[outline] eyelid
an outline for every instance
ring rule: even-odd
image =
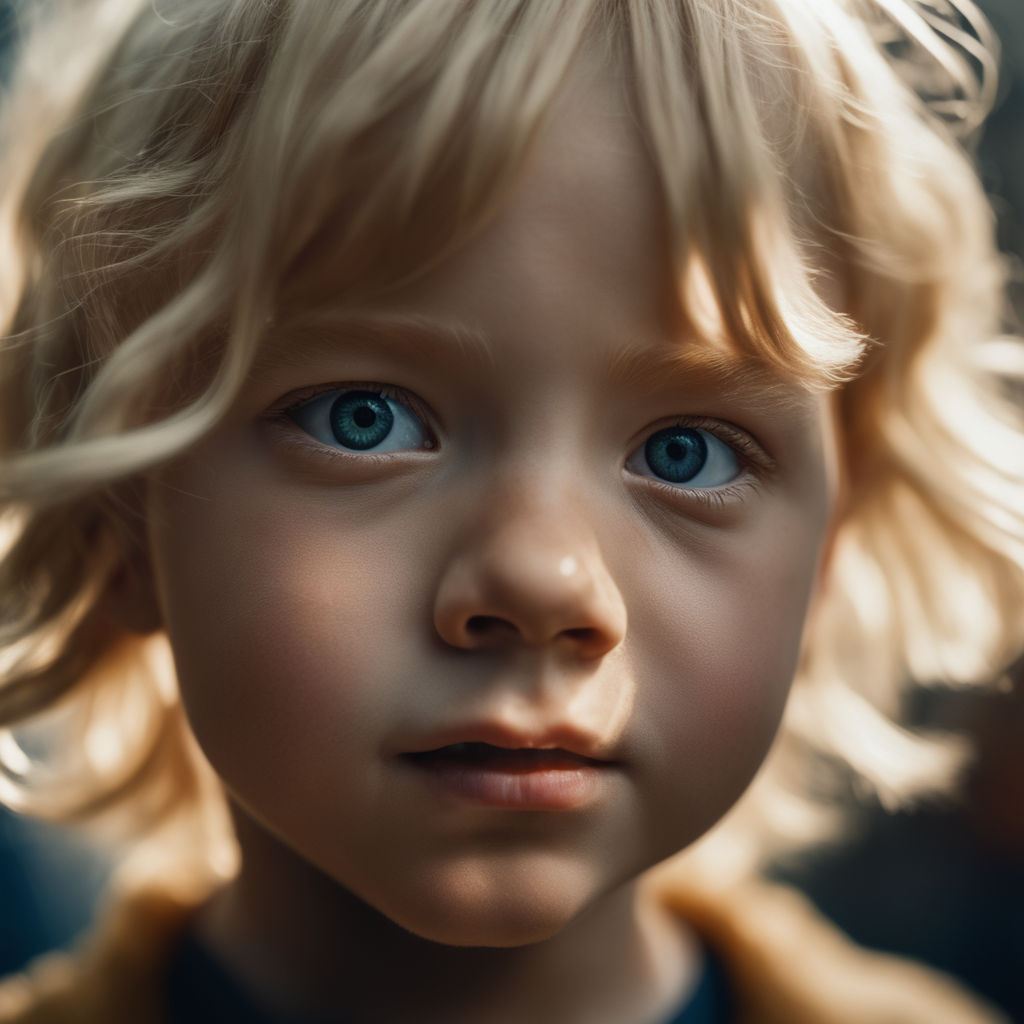
[[[266,415],[270,417],[291,412],[317,396],[334,391],[340,392],[362,390],[377,393],[384,397],[403,402],[428,423],[434,418],[421,399],[413,393],[394,385],[371,381],[341,381],[311,385],[288,393],[277,400],[266,411]]]
[[[308,386],[288,393],[273,403],[266,411],[265,416],[269,419],[280,419],[318,396],[335,391],[340,392],[362,390],[373,392],[402,403],[418,416],[431,435],[432,441],[436,446],[438,433],[437,418],[422,399],[414,393],[395,385],[371,381],[357,381],[327,382]]]

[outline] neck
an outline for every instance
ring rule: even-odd
[[[304,1011],[316,1016],[343,1013],[356,1019],[455,1024],[483,1019],[499,1024],[513,1024],[540,1019],[560,1019],[566,1024],[665,1020],[696,982],[701,956],[697,943],[677,918],[672,917],[643,887],[631,882],[606,895],[549,940],[513,948],[450,947],[408,933],[295,854],[240,813],[236,825],[243,856],[241,874],[206,906],[198,921],[199,936],[247,991],[261,1004],[284,1015]]]

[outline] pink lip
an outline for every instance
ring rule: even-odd
[[[398,752],[410,754],[422,753],[458,744],[478,743],[508,750],[559,750],[585,760],[611,763],[607,743],[603,743],[600,738],[580,728],[567,723],[554,725],[531,732],[518,730],[497,722],[479,722],[447,727],[402,744]]]
[[[583,807],[597,797],[616,763],[597,754],[602,747],[594,738],[573,727],[556,727],[529,736],[498,724],[485,723],[443,731],[414,743],[401,754],[400,760],[410,767],[435,792],[450,799],[496,808],[528,810],[571,810]]]
[[[467,748],[474,753],[465,754],[463,745],[451,746],[427,753],[407,755],[402,759],[436,792],[448,797],[497,808],[529,810],[571,810],[584,806],[597,795],[611,764],[587,759],[559,749],[511,749],[473,744]]]

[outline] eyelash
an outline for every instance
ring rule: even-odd
[[[414,394],[396,386],[370,381],[346,381],[313,385],[288,394],[270,407],[267,416],[286,415],[318,395],[333,391],[363,390],[376,392],[382,395],[405,403],[427,422],[432,418],[427,412],[424,403]]]
[[[631,474],[645,485],[677,501],[683,499],[714,508],[745,499],[776,469],[775,461],[748,432],[726,421],[699,416],[681,416],[647,427],[643,434],[630,448],[630,453],[660,430],[673,427],[704,430],[718,438],[735,451],[741,463],[743,475],[735,481],[716,488],[691,488],[658,480],[653,477]],[[267,418],[287,430],[288,443],[323,458],[351,463],[353,457],[364,465],[390,460],[394,453],[353,455],[348,452],[328,446],[307,435],[288,415],[318,395],[333,391],[360,390],[372,391],[405,404],[417,415],[430,432],[431,450],[438,446],[435,425],[436,419],[418,396],[399,387],[371,381],[347,381],[314,385],[286,395],[267,410]]]
[[[644,481],[643,486],[653,489],[666,496],[672,501],[694,502],[712,509],[720,508],[732,502],[745,500],[761,483],[761,478],[753,474],[717,488],[691,488],[665,483],[650,477],[639,477]]]

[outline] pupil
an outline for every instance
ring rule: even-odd
[[[382,443],[391,432],[394,421],[394,415],[388,402],[380,394],[364,391],[352,391],[341,394],[330,407],[330,423],[332,431],[337,442],[347,448],[361,451],[373,448]]]

